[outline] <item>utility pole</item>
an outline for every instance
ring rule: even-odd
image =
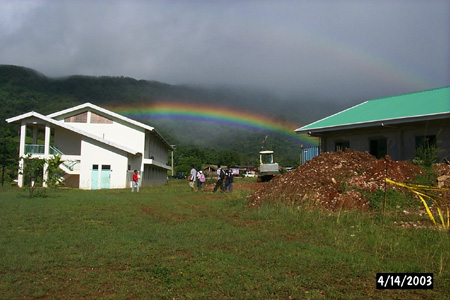
[[[171,145],[172,149],[171,154],[171,160],[172,174],[172,178],[174,175],[174,160],[173,162],[174,158],[174,153],[175,145]]]

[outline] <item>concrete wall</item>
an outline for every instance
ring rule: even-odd
[[[112,124],[104,123],[106,124],[92,123],[77,123],[73,122],[65,123],[69,125],[110,141],[114,142],[118,144],[123,145],[129,148],[138,150],[142,152],[144,148],[145,134],[145,130],[136,126],[120,121],[113,120]]]
[[[100,170],[102,165],[111,165],[110,188],[123,188],[127,187],[127,174],[128,164],[127,153],[93,140],[84,137],[82,138],[81,153],[82,159],[80,167],[80,189],[91,189],[91,180],[93,165],[98,165]],[[97,185],[100,189],[100,184]]]
[[[391,156],[393,160],[413,160],[416,154],[416,136],[436,136],[437,142],[437,147],[440,151],[439,156],[439,162],[445,157],[449,160],[450,150],[450,119],[443,119],[441,120],[427,121],[393,125],[391,126],[382,126],[329,132],[321,134],[321,152],[330,152],[335,151],[335,146],[337,142],[349,141],[350,149],[364,152],[370,150],[370,140],[384,138],[387,140],[387,154]]]
[[[142,182],[142,186],[153,186],[167,184],[168,180],[167,170],[166,169],[151,165],[145,165],[141,180]]]
[[[54,146],[66,155],[81,155],[81,135],[65,129],[60,127],[56,127],[54,133]]]
[[[76,175],[67,175],[64,180],[64,185],[67,187],[75,188],[79,188],[80,177],[77,173]]]
[[[142,160],[143,162],[142,156],[136,156],[129,154],[128,155],[128,170],[131,171],[137,170],[141,173],[143,171],[143,167]]]
[[[168,157],[169,153],[168,150],[167,145],[160,140],[156,135],[150,132],[146,133],[145,144],[144,158],[149,159],[153,156],[153,160],[157,161],[163,165],[168,163]]]

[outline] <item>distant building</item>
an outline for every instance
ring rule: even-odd
[[[172,148],[154,128],[97,106],[90,103],[80,105],[45,116],[35,112],[31,112],[7,119],[7,123],[16,123],[21,125],[19,156],[23,157],[30,154],[34,157],[47,158],[55,154],[60,154],[64,162],[60,167],[65,173],[65,185],[82,189],[96,189],[125,188],[129,186],[131,179],[131,175],[135,169],[140,172],[142,186],[167,184],[167,171],[172,169],[168,164],[168,155]],[[44,141],[38,142],[38,132],[44,132]],[[19,171],[18,185],[23,187],[23,177]],[[32,145],[25,142],[28,134],[33,134],[27,139],[33,141]],[[23,165],[23,160],[20,161],[19,170]]]
[[[366,151],[379,158],[389,154],[395,160],[412,160],[416,155],[416,148],[424,146],[435,146],[440,150],[438,160],[448,159],[450,152],[450,87],[429,90],[367,101],[335,114],[295,130],[295,132],[320,138],[320,152],[331,152],[348,148],[360,151]]]

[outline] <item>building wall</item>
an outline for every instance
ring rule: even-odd
[[[82,158],[80,168],[80,183],[79,185],[80,189],[92,189],[91,181],[93,165],[98,165],[100,171],[102,165],[109,165],[111,169],[110,178],[110,189],[119,188],[123,188],[127,187],[127,174],[128,164],[127,153],[88,138],[83,137],[81,145],[81,154]],[[98,184],[98,188],[100,188],[100,184]]]
[[[140,174],[143,170],[142,160],[142,156],[136,156],[129,154],[128,155],[128,170],[131,171],[138,170]]]
[[[146,159],[152,159],[162,164],[167,164],[168,162],[168,157],[169,153],[167,145],[160,140],[156,135],[150,132],[149,131],[146,135],[145,143],[146,141],[144,155]]]
[[[90,123],[90,114],[88,114],[88,117],[85,123],[79,122],[65,122],[69,125],[110,141],[120,144],[132,149],[142,152],[144,148],[145,134],[145,130],[134,125],[124,122],[120,120],[112,120],[112,123]]]
[[[168,180],[167,170],[166,169],[151,165],[145,165],[144,167],[144,171],[141,178],[142,186],[153,186],[167,184]]]
[[[64,179],[64,185],[67,187],[75,188],[79,188],[80,178],[79,174],[75,174],[77,175],[66,175]]]
[[[450,152],[450,119],[443,119],[441,120],[436,120],[402,124],[398,124],[390,126],[384,126],[328,132],[321,135],[321,152],[330,152],[335,151],[335,145],[339,142],[349,142],[350,149],[364,152],[370,150],[370,140],[384,138],[387,140],[387,154],[391,156],[393,160],[413,160],[416,154],[416,136],[436,136],[437,142],[437,147],[440,151],[439,156],[439,162],[445,157],[449,158]]]
[[[54,146],[66,155],[81,155],[81,135],[65,129],[60,127],[56,127],[54,133]]]

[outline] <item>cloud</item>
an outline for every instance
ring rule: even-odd
[[[16,1],[0,0],[0,63],[21,65],[35,69],[49,76],[63,76],[75,74],[92,75],[127,76],[139,79],[156,80],[173,84],[218,85],[235,85],[262,88],[286,95],[310,95],[329,100],[336,99],[378,97],[442,86],[450,84],[450,22],[448,14],[450,7],[448,1],[314,1],[108,1]]]

